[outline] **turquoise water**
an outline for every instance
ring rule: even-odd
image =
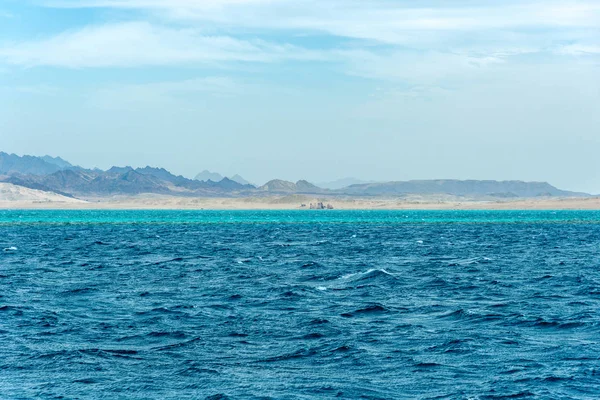
[[[54,223],[75,223],[86,224],[109,223],[307,223],[388,223],[392,224],[405,223],[531,223],[554,222],[573,223],[582,222],[591,223],[600,222],[600,211],[473,211],[417,211],[413,210],[403,211],[387,211],[367,210],[363,211],[319,210],[249,211],[165,210],[46,210],[0,210],[0,224],[31,223],[49,224]]]
[[[501,399],[508,398],[583,399],[600,398],[600,211],[66,211],[0,211],[0,213],[0,399],[63,398],[72,399],[304,399],[321,398],[410,399]]]

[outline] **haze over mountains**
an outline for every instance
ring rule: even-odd
[[[64,196],[83,198],[97,198],[115,196],[129,196],[143,194],[151,194],[192,197],[234,197],[279,195],[284,196],[298,194],[326,196],[385,197],[403,197],[411,195],[444,195],[480,199],[493,198],[497,199],[547,197],[585,197],[589,194],[561,190],[545,182],[458,180],[425,180],[398,182],[373,182],[365,183],[349,178],[329,183],[329,188],[320,187],[305,180],[300,180],[296,182],[274,179],[259,187],[249,184],[239,175],[227,178],[213,172],[203,171],[193,179],[177,176],[162,168],[146,167],[142,168],[122,167],[113,167],[105,171],[97,169],[87,169],[73,165],[59,157],[50,157],[20,156],[0,152],[0,181],[30,189],[51,192]]]
[[[196,175],[194,179],[200,181],[209,181],[217,182],[223,179],[224,177],[220,174],[215,172],[211,172],[207,170],[205,170],[200,173]]]
[[[218,182],[226,178],[220,174],[215,172],[211,172],[207,170],[205,170],[195,176],[194,180],[203,181],[209,181]],[[238,174],[228,178],[233,181],[239,183],[243,185],[250,185],[250,183]]]

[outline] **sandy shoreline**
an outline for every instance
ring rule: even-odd
[[[494,201],[419,200],[393,199],[366,199],[362,198],[346,199],[314,199],[298,196],[257,198],[189,198],[167,197],[143,197],[100,199],[73,202],[61,201],[0,200],[0,209],[45,209],[68,210],[123,210],[127,209],[140,210],[160,209],[169,210],[181,209],[186,210],[299,210],[309,208],[300,206],[323,201],[332,205],[334,209],[343,210],[522,210],[600,210],[600,197],[586,198],[500,200]]]

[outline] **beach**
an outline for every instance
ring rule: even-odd
[[[34,209],[87,210],[130,209],[135,210],[154,209],[177,210],[175,209],[197,210],[309,210],[311,203],[323,202],[332,206],[334,210],[479,210],[600,210],[600,197],[582,198],[557,198],[498,200],[433,200],[425,198],[403,199],[359,198],[314,198],[302,196],[286,196],[231,198],[194,198],[163,196],[140,195],[131,197],[122,197],[82,200],[63,197],[58,198],[30,199],[23,198],[11,200],[0,198],[0,209]],[[316,210],[326,212],[330,210]]]

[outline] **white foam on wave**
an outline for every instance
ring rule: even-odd
[[[375,272],[380,272],[395,278],[397,277],[393,274],[382,268],[381,269],[377,269],[373,268],[368,270],[364,272],[360,272],[348,274],[341,277],[338,279],[344,280],[348,280],[354,277],[359,276],[365,276]]]
[[[365,275],[369,274],[373,272],[381,272],[385,274],[395,278],[396,276],[396,275],[382,268],[380,269],[371,269],[364,273]]]
[[[352,277],[357,275],[361,273],[352,273],[350,274],[344,275],[337,279],[344,280],[346,280],[351,278]]]
[[[328,286],[314,286],[318,290],[323,291],[332,289],[343,288],[350,286],[353,286],[359,282],[364,279],[376,278],[376,276],[369,276],[373,274],[378,274],[381,278],[381,274],[389,276],[395,280],[399,279],[397,275],[390,272],[382,268],[380,269],[373,268],[366,271],[354,273],[347,274],[340,277],[334,280],[330,281]]]

